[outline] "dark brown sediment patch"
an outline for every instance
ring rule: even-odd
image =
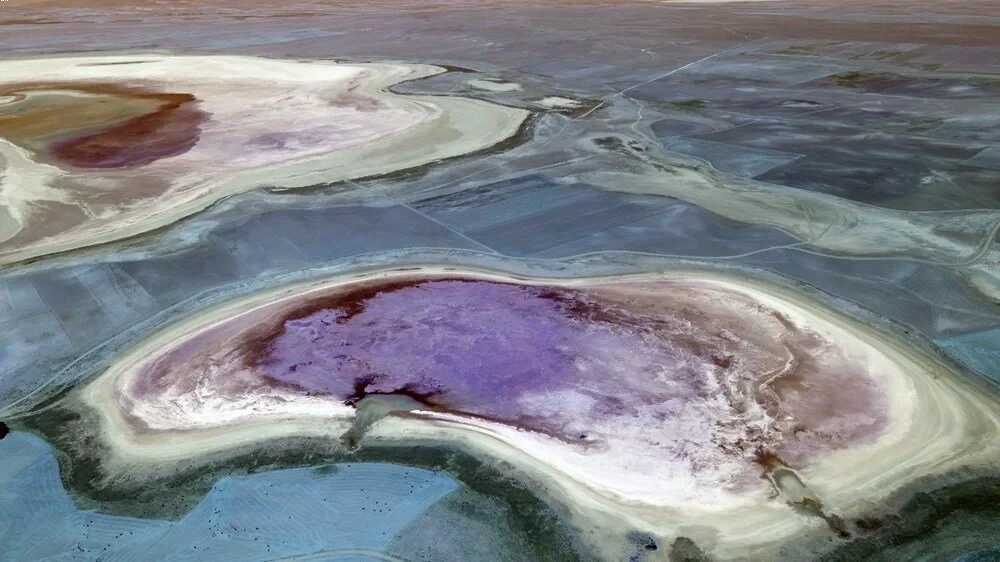
[[[0,114],[0,137],[38,153],[44,153],[48,142],[72,135],[99,131],[103,127],[114,125],[155,110],[158,104],[154,101],[123,94],[117,91],[91,89],[83,85],[61,83],[20,83],[0,85],[0,95],[13,97]]]
[[[197,143],[200,132],[200,125],[208,115],[191,106],[195,97],[184,94],[175,94],[184,101],[169,102],[154,113],[135,118],[123,124],[98,133],[54,143],[51,152],[59,159],[79,168],[119,168],[139,166],[161,159],[185,153]]]
[[[439,407],[433,399],[441,393],[441,389],[435,389],[428,391],[420,391],[415,385],[409,384],[390,391],[373,391],[369,389],[382,375],[375,374],[358,378],[354,382],[354,392],[343,400],[346,405],[355,406],[366,398],[378,396],[400,396],[412,399],[414,402],[437,409]]]
[[[50,92],[59,102],[36,107],[28,106],[25,111],[0,116],[0,136],[34,150],[41,151],[58,163],[85,169],[91,168],[100,169],[134,167],[188,151],[197,143],[201,125],[209,115],[197,108],[197,99],[192,94],[151,92],[149,88],[100,83],[84,84],[54,82],[50,83],[13,84],[0,87],[0,95],[24,95],[33,92]],[[73,94],[89,95],[80,99]]]
[[[757,447],[753,454],[754,461],[763,468],[765,472],[772,472],[777,469],[787,467],[779,455],[772,451],[763,447]]]
[[[2,439],[8,435],[10,431],[8,426],[4,422],[0,421],[0,439]]]

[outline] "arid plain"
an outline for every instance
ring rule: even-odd
[[[426,560],[991,560],[1000,553],[1000,174],[1000,19],[989,2],[594,2],[284,3],[10,1],[0,8],[0,451],[5,508],[0,516],[0,558]]]

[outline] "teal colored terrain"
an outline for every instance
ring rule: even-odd
[[[320,468],[302,468],[220,479],[201,503],[179,521],[136,519],[78,510],[60,482],[57,462],[49,445],[29,433],[13,432],[0,443],[0,505],[0,544],[4,544],[3,560],[81,559],[122,560],[270,560],[308,555],[309,560],[397,560],[386,553],[395,536],[417,521],[426,510],[460,487],[456,481],[442,473],[382,463],[338,464]]]

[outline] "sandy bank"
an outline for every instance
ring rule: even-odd
[[[521,85],[516,83],[491,80],[474,79],[467,81],[467,84],[472,87],[477,89],[494,92],[508,92],[519,91],[523,89]]]

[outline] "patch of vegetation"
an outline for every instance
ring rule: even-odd
[[[627,148],[624,142],[618,137],[609,136],[607,137],[601,137],[593,139],[593,143],[597,146],[603,149],[628,155],[632,153]]]
[[[944,120],[936,119],[918,122],[912,124],[905,130],[910,133],[924,133],[933,129],[939,126],[943,123]]]
[[[318,475],[330,475],[338,473],[340,469],[338,465],[330,463],[331,464],[325,464],[318,466],[314,469],[314,473]]]
[[[673,562],[706,562],[711,559],[706,554],[694,541],[687,537],[679,536],[672,544],[670,550],[670,560]]]
[[[852,88],[860,87],[864,83],[870,81],[876,78],[874,74],[856,71],[852,71],[846,73],[836,74],[828,77],[828,80],[832,80],[836,82],[838,86]]]
[[[877,50],[853,57],[853,59],[883,60],[903,55],[906,54],[902,51],[890,50]]]
[[[674,102],[673,105],[677,107],[688,109],[699,109],[705,107],[706,103],[705,101],[698,99],[689,99],[689,100],[678,102]]]
[[[854,527],[863,535],[868,535],[842,545],[821,558],[825,562],[845,562],[877,558],[885,560],[900,559],[893,557],[893,551],[923,541],[945,541],[961,544],[966,538],[975,543],[976,531],[971,529],[969,537],[955,536],[955,529],[962,528],[961,520],[982,516],[994,520],[1000,511],[1000,480],[993,478],[981,478],[928,492],[918,493],[908,500],[897,514],[879,517],[860,518],[853,522]]]
[[[808,45],[793,45],[779,51],[775,51],[774,54],[783,55],[810,55],[815,54],[822,45],[818,44],[812,44]]]
[[[647,152],[649,148],[642,143],[633,139],[629,139],[625,142],[620,138],[612,136],[595,138],[592,141],[595,145],[603,149],[634,157],[639,152]]]

